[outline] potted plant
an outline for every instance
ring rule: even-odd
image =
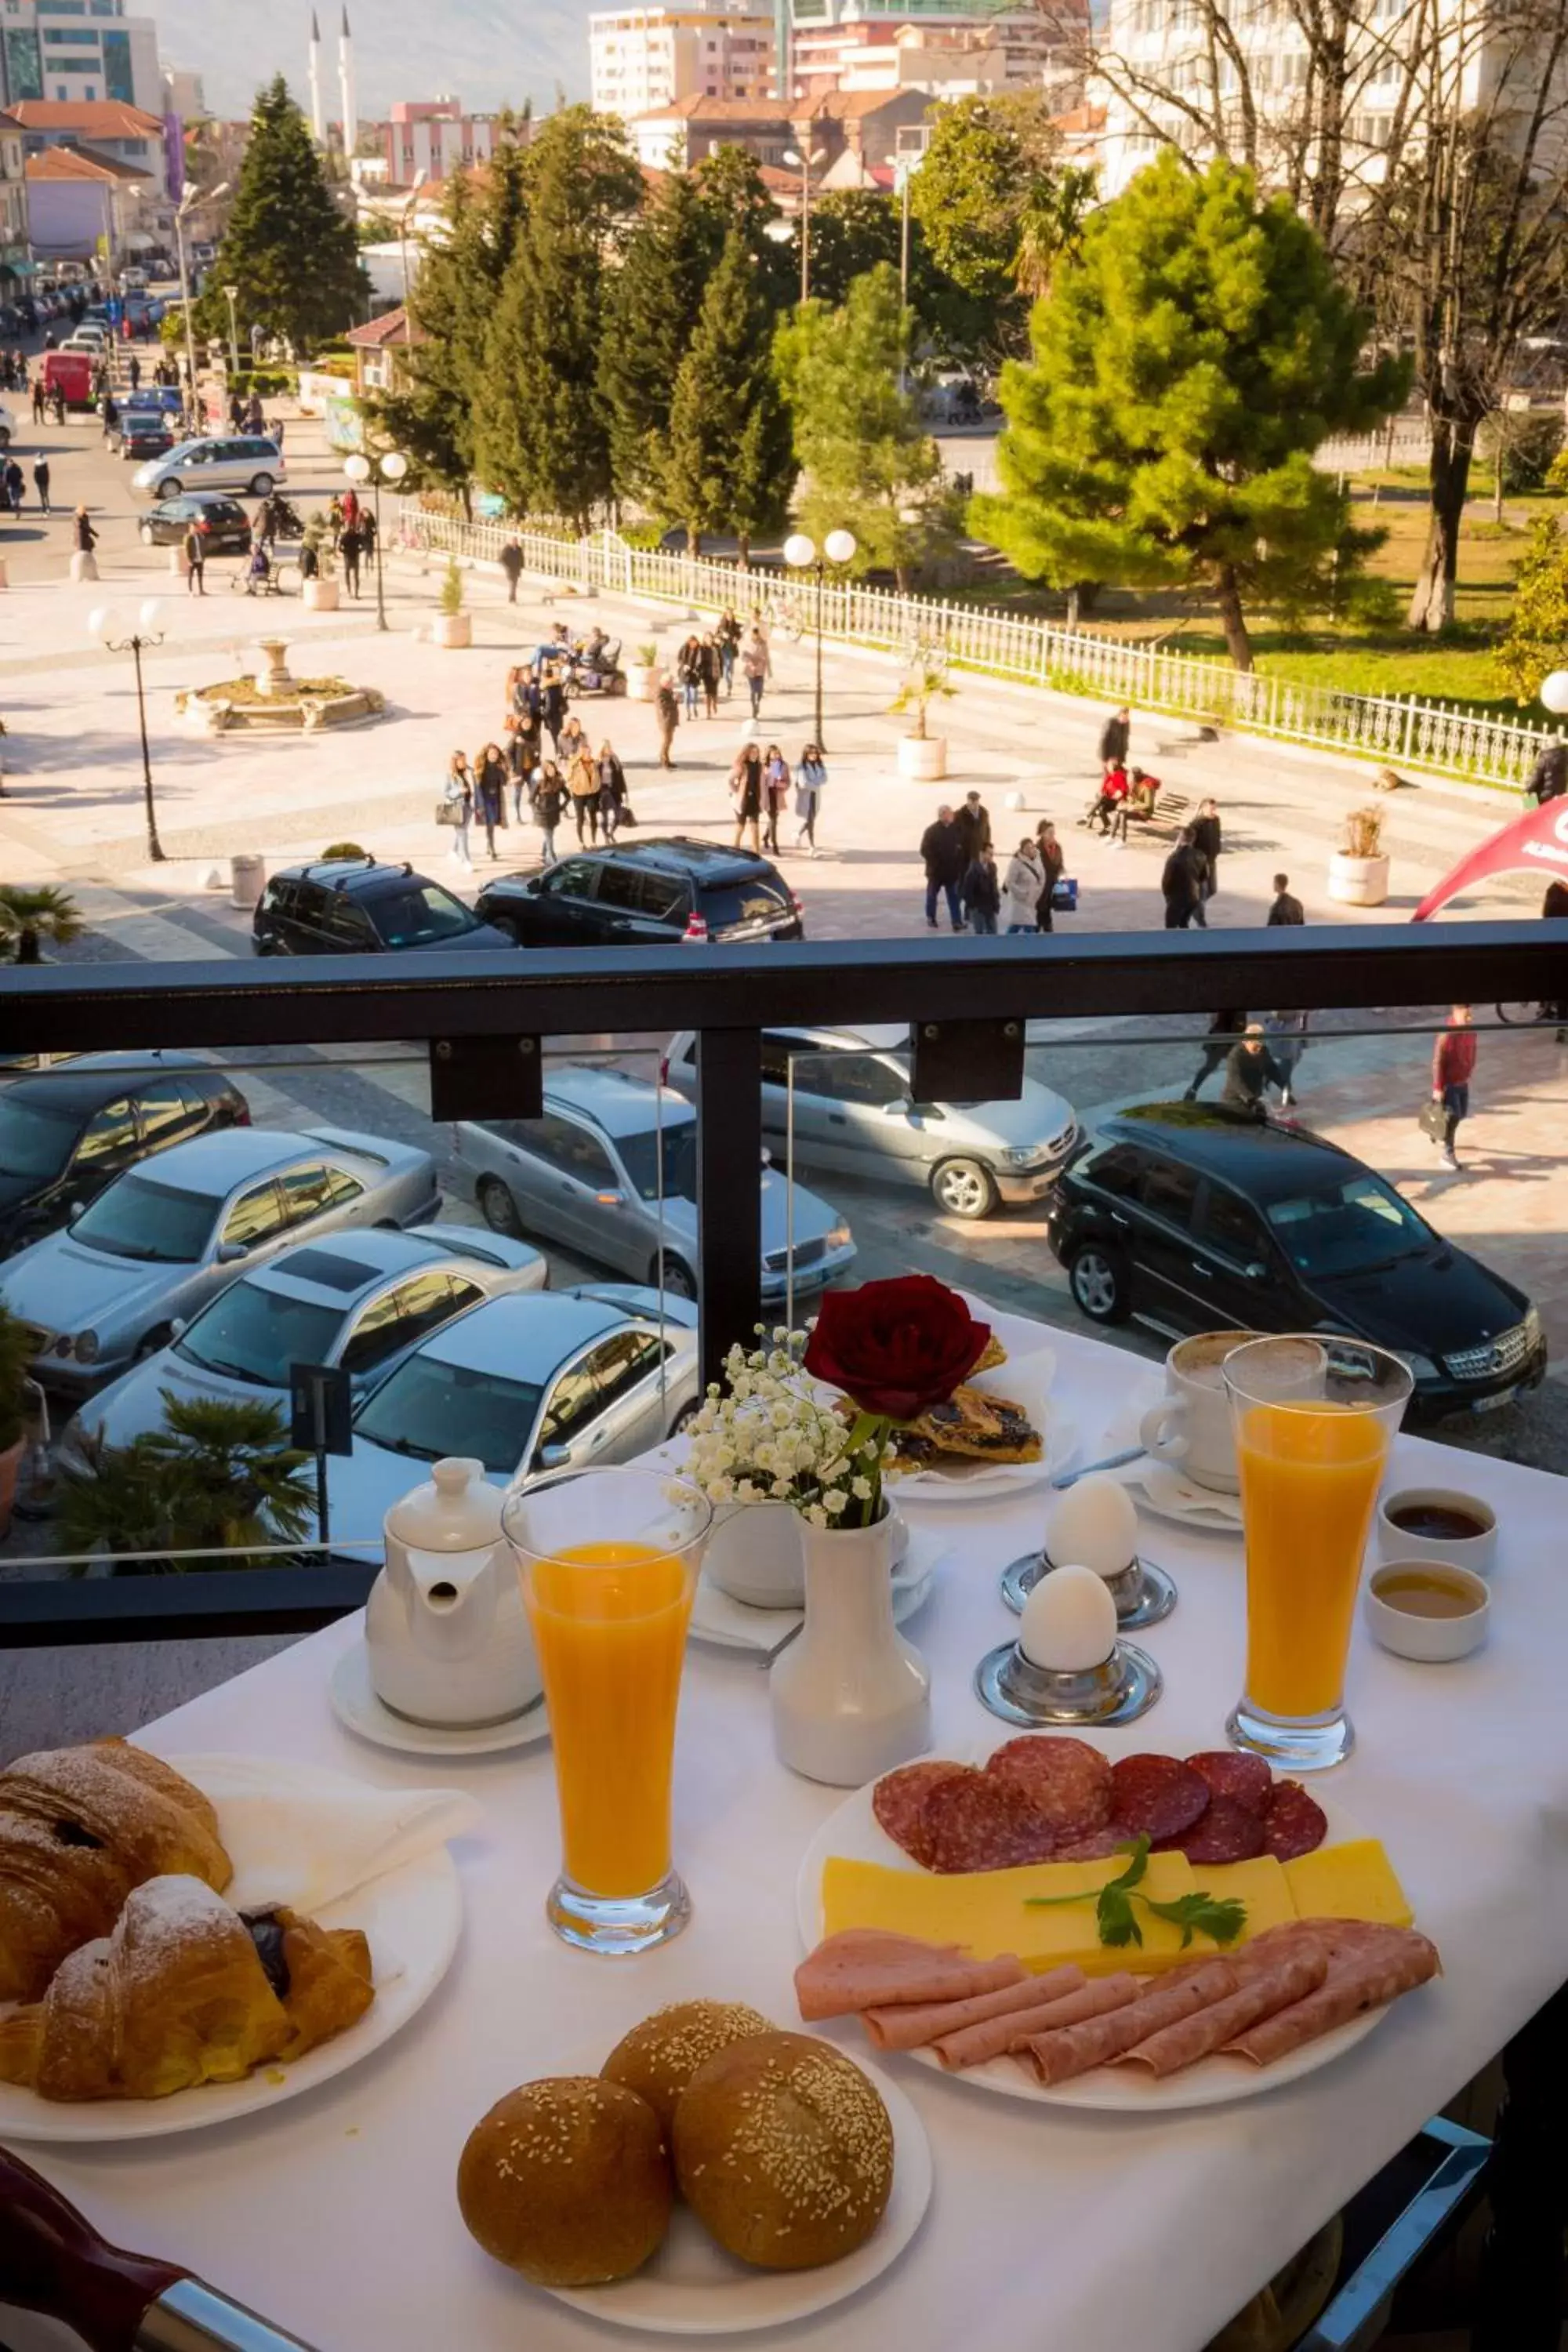
[[[950,698],[958,691],[949,678],[949,654],[943,643],[918,639],[907,656],[903,686],[890,708],[894,714],[913,711],[915,724],[899,739],[898,761],[900,774],[910,781],[939,781],[947,775],[947,738],[928,732],[928,712],[932,700]]]
[[[471,616],[464,608],[463,581],[455,558],[448,556],[439,595],[439,609],[433,629],[433,642],[445,649],[466,649],[473,644]]]
[[[628,699],[645,701],[653,700],[658,660],[658,647],[652,641],[637,645],[626,671],[626,691]]]
[[[124,1551],[163,1557],[126,1562],[126,1573],[139,1573],[162,1564],[171,1569],[225,1567],[222,1557],[186,1563],[177,1556],[183,1552],[239,1550],[259,1544],[300,1542],[314,1520],[313,1483],[307,1474],[308,1456],[289,1448],[284,1415],[273,1403],[166,1396],[163,1427],[139,1433],[122,1447],[109,1445],[99,1430],[85,1432],[79,1449],[81,1467],[68,1466],[61,1482],[56,1521],[63,1549],[70,1553],[101,1552],[111,1561]]]
[[[42,942],[47,940],[57,945],[69,944],[80,937],[87,927],[74,900],[65,892],[50,885],[33,886],[0,884],[0,961],[7,959],[20,964],[37,964],[42,961]]]
[[[35,1345],[33,1336],[19,1319],[0,1306],[0,1539],[9,1531],[20,1469],[26,1449],[35,1392],[29,1371]]]
[[[1344,820],[1340,848],[1331,856],[1328,881],[1329,898],[1340,903],[1369,907],[1383,905],[1388,895],[1390,860],[1382,848],[1384,812],[1374,804],[1350,812]]]
[[[303,544],[314,556],[315,571],[303,580],[302,601],[307,609],[330,612],[339,610],[339,585],[334,574],[335,560],[329,517],[319,506],[311,512],[305,528]]]

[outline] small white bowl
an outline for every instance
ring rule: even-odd
[[[1380,1644],[1395,1654],[1418,1663],[1449,1663],[1470,1654],[1484,1643],[1489,1630],[1489,1591],[1485,1580],[1470,1569],[1453,1562],[1423,1557],[1390,1561],[1374,1571],[1368,1583],[1363,1606],[1367,1625]],[[1387,1596],[1388,1588],[1403,1575],[1440,1580],[1470,1604],[1462,1615],[1431,1616],[1415,1613]]]
[[[1494,1564],[1497,1543],[1497,1520],[1492,1507],[1479,1496],[1460,1490],[1429,1486],[1411,1486],[1390,1492],[1381,1497],[1377,1516],[1378,1551],[1384,1561],[1427,1559],[1462,1566],[1483,1577],[1489,1576]],[[1458,1511],[1480,1523],[1482,1531],[1472,1538],[1447,1536],[1426,1537],[1393,1523],[1393,1512],[1424,1506]]]

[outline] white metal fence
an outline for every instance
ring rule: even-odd
[[[920,640],[939,644],[962,666],[1109,702],[1172,713],[1403,767],[1432,770],[1497,784],[1522,784],[1552,733],[1545,728],[1492,719],[1413,697],[1370,697],[1236,669],[1224,658],[1168,652],[1083,629],[1072,630],[975,605],[895,593],[850,582],[824,590],[824,631],[836,638],[900,650]],[[636,549],[610,530],[581,539],[484,522],[469,524],[402,500],[395,528],[402,546],[493,562],[514,535],[521,546],[525,569],[580,589],[719,610],[763,604],[783,630],[815,626],[816,588],[797,589],[786,575],[679,553]]]

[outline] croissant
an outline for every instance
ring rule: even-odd
[[[204,2083],[237,2081],[265,2062],[292,2059],[354,2022],[374,2000],[368,1943],[359,1930],[326,1930],[283,1907],[247,1918],[200,1880],[184,1874],[154,1878],[131,1893],[112,1936],[87,1943],[61,1962],[43,2000],[0,2019],[0,2081],[21,2084],[53,2101],[161,2097]]]
[[[163,1760],[120,1739],[106,1739],[84,1747],[30,1754],[0,1773],[0,2001],[39,1999],[66,1956],[90,1939],[109,1935],[132,1888],[160,1874],[188,1873],[222,1890],[233,1871],[218,1837],[216,1815],[208,1800]]]

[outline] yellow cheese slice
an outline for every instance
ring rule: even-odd
[[[1414,1913],[1379,1841],[1369,1839],[1320,1848],[1282,1866],[1298,1917],[1335,1917],[1380,1922],[1405,1927],[1413,1925]]]
[[[1090,1975],[1118,1971],[1155,1972],[1183,1958],[1181,1929],[1152,1916],[1142,1904],[1134,1906],[1143,1944],[1108,1948],[1097,1937],[1093,1896],[1126,1866],[1124,1856],[1086,1864],[1044,1864],[994,1872],[938,1874],[837,1857],[826,1861],[822,1883],[825,1935],[853,1927],[877,1928],[963,1947],[979,1958],[1014,1953],[1036,1973],[1072,1961]],[[1140,1891],[1161,1902],[1173,1902],[1195,1890],[1194,1870],[1183,1854],[1152,1854]],[[1088,1899],[1046,1909],[1027,1907],[1027,1897],[1085,1895]]]
[[[1243,1905],[1247,1916],[1238,1943],[1223,1948],[1231,1950],[1270,1927],[1293,1922],[1299,1916],[1283,1866],[1274,1857],[1267,1855],[1226,1865],[1193,1865],[1194,1883],[1200,1890],[1215,1900],[1235,1900]],[[1189,1957],[1210,1953],[1218,1948],[1210,1937],[1195,1931]]]

